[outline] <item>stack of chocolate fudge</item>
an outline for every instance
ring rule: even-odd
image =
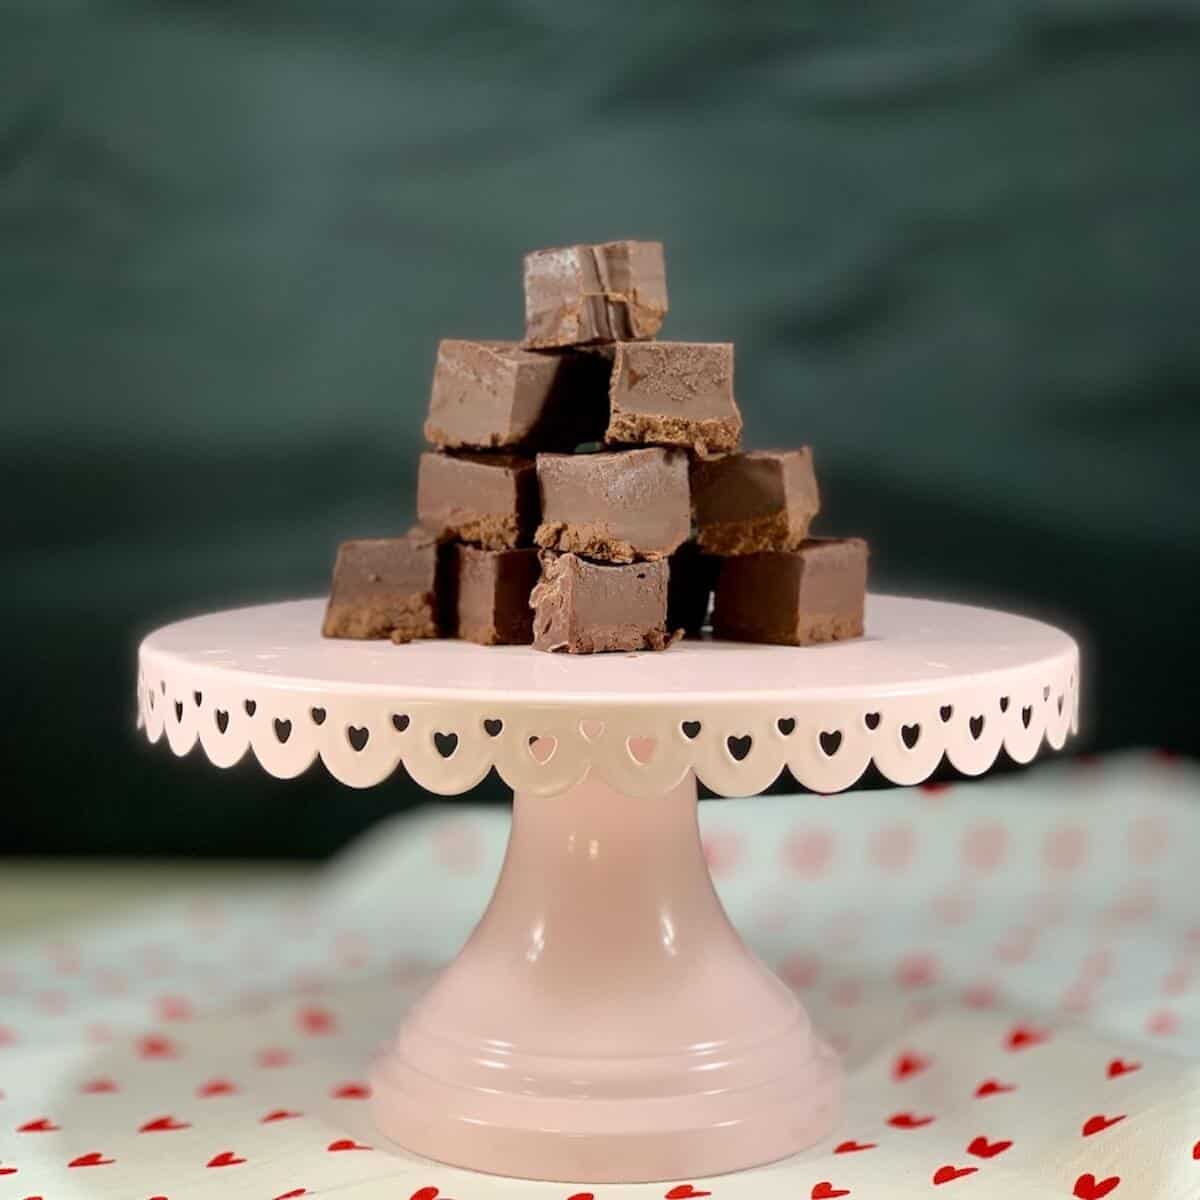
[[[323,632],[327,637],[412,639],[451,636],[482,644],[530,644],[539,650],[576,653],[665,649],[681,636],[697,636],[710,618],[717,638],[796,645],[853,637],[862,634],[868,548],[863,540],[809,537],[820,502],[810,449],[739,452],[742,418],[734,397],[732,344],[656,341],[668,308],[663,249],[657,242],[622,241],[533,252],[524,261],[526,325],[524,342],[445,340],[438,347],[418,480],[418,525],[404,537],[346,542],[340,547]]]

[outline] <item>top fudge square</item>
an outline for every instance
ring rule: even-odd
[[[663,248],[660,242],[620,241],[595,245],[581,245],[531,252],[524,259],[524,282],[526,313],[525,347],[534,349],[649,339],[658,333],[668,308]]]

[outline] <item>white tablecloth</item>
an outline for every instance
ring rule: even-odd
[[[436,807],[382,826],[311,882],[205,899],[174,894],[136,914],[55,937],[0,944],[0,1199],[173,1200],[336,1196],[341,1200],[467,1200],[495,1196],[548,1200],[710,1196],[715,1200],[901,1200],[926,1197],[1200,1199],[1200,770],[1153,754],[1107,760],[1053,763],[991,781],[900,791],[704,802],[705,846],[725,905],[750,942],[801,993],[815,1020],[847,1057],[847,1111],[833,1136],[792,1160],[736,1175],[652,1185],[570,1186],[490,1178],[408,1157],[376,1138],[366,1107],[365,1065],[435,965],[453,954],[482,910],[499,867],[509,820],[506,811]]]

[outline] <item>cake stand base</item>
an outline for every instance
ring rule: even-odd
[[[840,1113],[841,1070],[835,1055],[815,1035],[798,999],[743,945],[714,891],[700,841],[695,780],[690,774],[668,794],[650,800],[630,798],[592,776],[553,799],[517,793],[508,852],[491,904],[456,961],[444,970],[377,1062],[373,1077],[374,1115],[383,1133],[411,1152],[454,1165],[494,1174],[567,1182],[645,1182],[712,1175],[754,1166],[790,1155],[828,1134]]]

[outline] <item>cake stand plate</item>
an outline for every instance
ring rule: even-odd
[[[631,1182],[711,1175],[783,1158],[826,1135],[838,1117],[841,1069],[792,993],[742,944],[713,891],[696,823],[696,779],[723,796],[756,794],[788,768],[799,783],[826,793],[849,787],[872,762],[893,783],[916,784],[947,759],[962,772],[980,774],[1003,752],[1028,762],[1044,743],[1059,749],[1078,722],[1078,648],[1069,636],[1038,621],[959,605],[875,595],[868,600],[866,639],[813,648],[767,647],[700,639],[654,654],[571,657],[443,640],[406,645],[324,640],[319,634],[323,600],[306,600],[213,614],[162,628],[140,646],[138,723],[182,756],[198,743],[214,764],[230,766],[251,751],[270,774],[292,778],[320,758],[336,778],[355,787],[378,784],[402,764],[417,783],[437,794],[463,793],[495,769],[515,792],[511,841],[492,902],[459,957],[444,970],[379,1057],[373,1079],[376,1122],[400,1147],[441,1161],[491,1173],[572,1182]]]

